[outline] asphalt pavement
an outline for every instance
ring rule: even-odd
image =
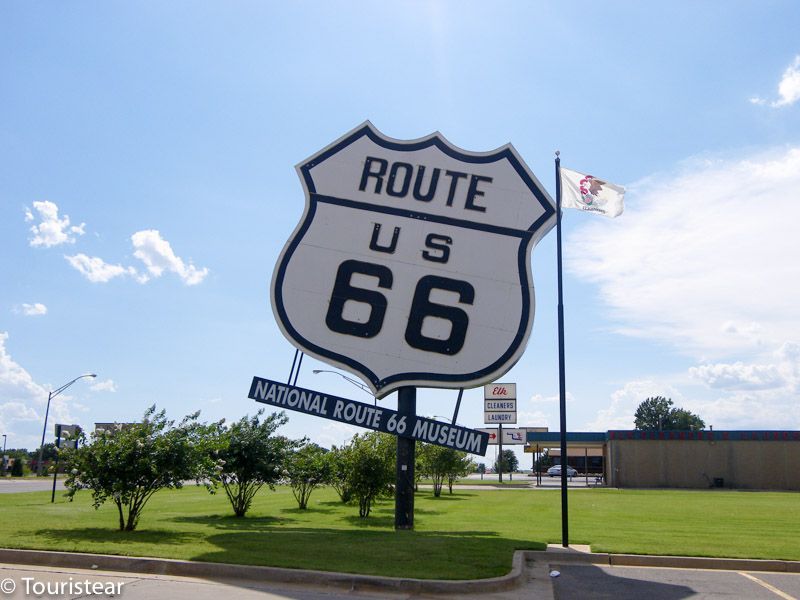
[[[0,477],[0,493],[14,493],[52,490],[53,481],[52,477],[21,478],[11,477]],[[56,483],[56,491],[64,491],[63,478],[59,478]]]
[[[552,564],[552,568],[559,571],[559,576],[552,579],[555,600],[587,599],[642,600],[679,600],[687,598],[709,600],[745,599],[750,600],[797,600],[800,596],[800,573],[767,573],[755,571],[736,571],[640,567],[607,566],[570,564],[566,565]]]

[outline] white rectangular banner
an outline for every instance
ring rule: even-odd
[[[485,400],[496,399],[503,400],[516,399],[516,383],[493,383],[484,385],[484,396]]]
[[[517,424],[517,414],[515,410],[510,412],[484,412],[484,424]]]
[[[526,434],[526,428],[504,427],[503,430],[503,437],[502,442],[504,446],[509,445],[521,445],[525,444]],[[499,443],[498,436],[498,427],[493,427],[491,428],[479,428],[478,431],[482,431],[489,434],[489,445],[496,445]]]
[[[507,412],[511,411],[516,412],[517,408],[516,403],[516,399],[509,399],[505,400],[484,400],[484,410],[487,412]]]

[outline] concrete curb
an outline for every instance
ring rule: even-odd
[[[788,573],[800,573],[800,561],[749,559],[694,557],[676,556],[588,553],[570,551],[551,551],[547,552],[530,552],[534,561],[545,561],[551,564],[572,563],[600,564],[610,566],[628,566],[719,570],[781,572]]]
[[[507,575],[493,578],[474,580],[432,580],[386,577],[308,570],[154,558],[30,550],[0,549],[0,563],[20,564],[49,567],[92,569],[121,572],[179,576],[220,580],[230,579],[311,585],[334,586],[352,591],[388,591],[414,593],[437,593],[474,594],[510,590],[525,582],[525,551],[516,551],[513,556],[512,569]]]

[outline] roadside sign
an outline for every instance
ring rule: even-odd
[[[484,410],[488,412],[500,411],[501,412],[516,412],[517,408],[516,399],[509,400],[484,400]]]
[[[486,454],[489,437],[484,431],[471,429],[415,415],[402,415],[396,411],[270,380],[254,377],[251,384],[249,398],[275,407],[292,410],[344,423],[413,439],[482,456]]]
[[[491,383],[484,386],[484,423],[489,424],[516,424],[517,420],[516,389],[516,383]]]
[[[484,412],[484,424],[516,424],[517,420],[517,414],[515,410],[511,412]]]
[[[502,431],[503,435],[502,444],[503,446],[510,445],[524,445],[526,436],[526,428],[504,427]],[[499,445],[498,430],[500,428],[495,427],[493,428],[478,428],[478,431],[482,431],[488,433],[489,437],[489,445]]]
[[[79,432],[80,428],[78,425],[55,424],[55,433],[56,437],[66,438],[70,437],[74,437]]]
[[[458,388],[479,386],[500,376],[518,361],[525,349],[533,321],[534,305],[530,252],[555,223],[555,204],[510,144],[484,154],[460,150],[438,133],[407,142],[386,137],[368,121],[296,166],[307,197],[304,214],[278,259],[271,285],[272,307],[280,329],[293,345],[316,358],[355,374],[364,380],[379,398],[402,386]]]
[[[516,383],[492,383],[484,385],[484,396],[485,400],[514,400],[517,398],[516,391]]]

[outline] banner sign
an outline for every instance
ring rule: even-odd
[[[470,152],[455,147],[437,132],[417,140],[402,141],[386,137],[368,121],[296,166],[305,192],[305,212],[278,259],[271,283],[272,308],[281,331],[295,347],[327,363],[356,374],[380,398],[403,386],[469,388],[491,381],[505,373],[521,358],[530,334],[535,310],[530,255],[537,242],[555,225],[555,203],[510,144],[490,152]]]
[[[526,428],[502,428],[503,436],[502,443],[504,446],[509,445],[524,445],[526,438]],[[499,443],[498,436],[498,428],[478,428],[479,431],[483,431],[489,433],[489,445],[496,445]]]
[[[484,400],[484,410],[487,412],[516,412],[517,408],[516,403],[516,399],[509,400]]]
[[[484,396],[485,400],[516,400],[516,383],[492,383],[484,385]]]
[[[517,424],[516,388],[516,383],[492,383],[484,386],[484,423],[489,424]]]
[[[517,414],[515,410],[511,412],[484,412],[484,424],[517,424]]]
[[[56,438],[67,438],[76,436],[80,432],[80,427],[77,425],[55,424],[55,434]]]
[[[253,377],[248,397],[259,402],[280,408],[292,410],[356,426],[379,431],[478,455],[485,456],[489,437],[487,433],[418,416],[400,416],[397,411],[257,377]]]

